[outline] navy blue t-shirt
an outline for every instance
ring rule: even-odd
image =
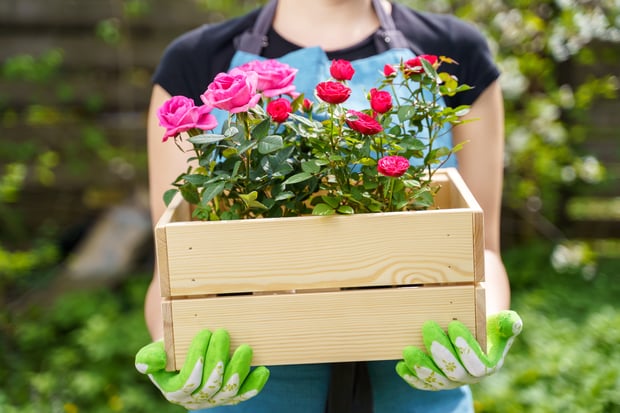
[[[414,54],[431,54],[450,57],[460,64],[443,64],[442,69],[457,77],[459,83],[473,86],[472,90],[456,94],[452,97],[445,97],[446,104],[452,107],[472,104],[476,99],[499,75],[499,71],[494,62],[485,38],[474,26],[453,16],[415,11],[405,6],[395,3],[392,8],[392,17],[396,26],[407,38]],[[218,73],[227,71],[235,51],[235,38],[253,26],[259,13],[258,9],[244,16],[216,24],[204,25],[188,32],[174,40],[166,49],[153,77],[153,82],[160,85],[171,95],[181,95],[193,98],[197,104],[202,104],[199,97]],[[377,53],[372,36],[358,44],[342,50],[326,53],[330,59],[340,59],[353,60],[371,56]],[[264,48],[261,54],[267,58],[276,58],[298,49],[297,45],[288,42],[271,29],[268,33],[269,44]]]

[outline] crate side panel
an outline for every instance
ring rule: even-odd
[[[476,302],[475,307],[476,318],[475,329],[475,334],[478,341],[482,349],[486,352],[487,350],[487,330],[486,323],[487,325],[486,302],[486,291],[483,283],[475,286],[475,298]]]
[[[166,233],[171,295],[176,296],[237,292],[332,288],[356,286],[374,286],[473,282],[474,272],[472,214],[464,209],[346,216],[283,218],[239,221],[182,223],[167,226]]]
[[[173,312],[171,300],[164,299],[161,304],[164,333],[164,343],[166,354],[175,354],[176,350],[175,346],[174,327]],[[167,357],[166,370],[173,371],[178,369],[182,366],[176,364],[176,357]]]
[[[216,329],[224,328],[230,332],[233,348],[244,342],[251,345],[254,351],[253,365],[300,364],[322,362],[341,362],[361,360],[381,360],[400,359],[402,350],[407,345],[423,346],[420,330],[426,320],[436,320],[444,329],[452,319],[458,319],[475,332],[474,290],[473,286],[426,287],[420,288],[413,287],[355,290],[321,293],[218,297],[209,299],[181,299],[172,301],[176,366],[182,366],[191,339],[202,328]]]

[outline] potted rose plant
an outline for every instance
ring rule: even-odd
[[[180,175],[165,197],[168,202],[178,190],[189,203],[196,205],[195,216],[205,220],[234,219],[257,217],[297,216],[310,213],[320,215],[423,209],[432,205],[435,188],[431,184],[433,174],[459,147],[437,146],[438,137],[447,132],[446,125],[457,125],[468,107],[451,108],[440,105],[441,97],[469,89],[444,72],[436,72],[440,64],[452,62],[447,58],[426,55],[393,65],[386,65],[380,85],[368,91],[369,107],[363,110],[347,109],[345,105],[352,91],[345,83],[355,75],[350,62],[337,60],[331,66],[332,79],[317,84],[315,102],[295,92],[294,81],[295,69],[274,60],[252,62],[217,76],[202,95],[203,105],[195,106],[191,100],[182,96],[174,96],[159,109],[160,123],[167,128],[164,139],[183,140],[184,131],[192,148],[191,167]],[[212,108],[228,111],[230,118],[221,126],[210,112]],[[398,98],[395,90],[406,90],[406,96]],[[410,165],[409,159],[419,159],[418,165]],[[221,134],[212,132],[220,126]]]
[[[442,321],[460,318],[479,334],[484,334],[483,290],[476,284],[482,280],[482,212],[454,168],[441,168],[459,148],[441,144],[441,139],[469,108],[442,106],[441,98],[470,88],[439,69],[442,64],[456,63],[446,57],[423,55],[407,61],[386,64],[376,87],[367,91],[367,108],[347,109],[354,69],[348,61],[333,61],[328,79],[317,84],[313,98],[297,93],[293,84],[297,69],[273,60],[254,61],[218,75],[201,96],[202,106],[183,96],[174,96],[159,109],[160,124],[166,128],[163,141],[173,140],[180,149],[188,152],[188,166],[163,197],[169,208],[156,226],[157,250],[161,281],[170,369],[182,362],[190,339],[206,322],[210,328],[223,327],[255,347],[256,364],[267,364],[397,358],[404,344],[416,343],[415,328],[404,330],[391,322],[407,314],[408,323],[431,318]],[[265,329],[291,347],[283,351],[282,346],[270,347],[264,342]],[[367,340],[349,340],[370,332],[380,333],[382,346]],[[212,109],[226,111],[226,120],[219,124]],[[424,289],[386,287],[458,284]],[[239,316],[235,308],[252,309],[251,315]],[[257,330],[255,325],[269,319],[269,325]],[[334,311],[342,316],[334,322]]]

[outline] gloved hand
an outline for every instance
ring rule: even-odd
[[[476,383],[499,370],[503,365],[505,357],[513,343],[514,339],[519,335],[522,329],[522,320],[515,311],[503,311],[487,318],[488,355],[484,353],[472,334],[460,321],[452,321],[448,327],[448,335],[437,323],[430,321],[424,324],[422,330],[423,338],[428,354],[416,347],[408,346],[403,351],[404,360],[399,362],[396,367],[397,373],[412,387],[422,390],[442,390],[455,388],[463,385]]]
[[[151,380],[159,389],[167,400],[191,410],[203,409],[218,406],[236,404],[254,397],[262,390],[269,376],[269,369],[260,366],[250,372],[252,349],[247,345],[240,345],[229,360],[230,339],[227,330],[218,330],[213,333],[204,329],[195,336],[189,348],[185,363],[179,372],[165,371],[166,355],[162,340],[144,346],[137,354],[135,360],[136,369],[143,374],[147,374]]]

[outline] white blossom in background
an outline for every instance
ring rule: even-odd
[[[604,173],[604,169],[600,162],[593,156],[586,156],[578,159],[575,166],[578,174],[579,178],[586,182],[591,184],[598,183],[603,179]]]
[[[531,138],[531,134],[529,130],[525,127],[518,127],[511,131],[507,136],[507,140],[506,149],[511,153],[515,153],[522,152],[527,146]]]
[[[552,267],[559,273],[578,272],[586,279],[591,279],[595,277],[596,273],[596,266],[594,262],[594,255],[592,250],[586,243],[578,241],[569,241],[557,244],[552,253],[550,258]]]
[[[510,57],[499,62],[498,63],[502,74],[499,79],[502,90],[505,97],[511,99],[517,98],[525,92],[529,86],[529,81],[522,73],[519,67],[519,62],[517,58],[513,57]]]
[[[562,108],[566,109],[570,109],[574,107],[575,103],[575,99],[574,92],[571,85],[563,84],[558,90],[558,103]]]
[[[577,172],[573,166],[566,166],[561,169],[561,178],[563,182],[567,183],[571,183],[575,181],[577,177]]]

